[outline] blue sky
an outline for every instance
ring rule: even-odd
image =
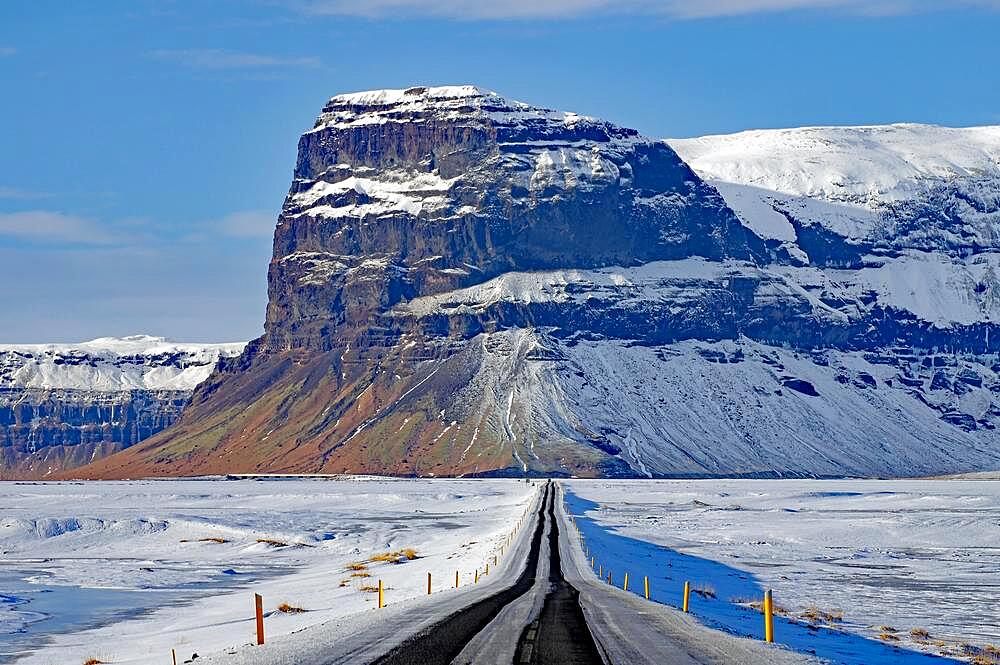
[[[6,0],[0,10],[0,278],[7,302],[0,312],[0,342],[72,341],[141,332],[194,341],[242,340],[260,334],[266,300],[266,272],[273,222],[289,184],[298,136],[312,121],[327,98],[339,92],[421,84],[474,83],[535,104],[597,115],[659,137],[679,137],[763,127],[908,121],[955,125],[1000,124],[1000,0],[933,2],[926,0],[397,0],[101,1]]]

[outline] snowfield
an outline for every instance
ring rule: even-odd
[[[525,512],[534,510],[538,487],[513,480],[414,480],[347,477],[334,479],[194,480],[76,483],[1,483],[0,493],[0,664],[77,665],[89,658],[124,664],[166,662],[173,647],[179,660],[234,665],[283,665],[287,663],[346,662],[399,640],[519,573],[532,529],[522,529],[487,578],[482,573]],[[978,480],[870,481],[646,481],[564,480],[567,513],[574,516],[586,549],[570,555],[587,573],[587,555],[620,586],[624,572],[631,574],[630,592],[642,593],[642,576],[649,576],[652,600],[677,607],[685,579],[692,583],[692,614],[705,625],[759,640],[762,618],[750,605],[771,587],[782,613],[776,624],[776,642],[830,662],[856,665],[967,662],[1000,641],[996,609],[1000,602],[1000,483]],[[263,594],[268,648],[253,647],[253,592]],[[386,584],[387,609],[375,610],[375,595],[361,588],[380,579]],[[372,562],[373,555],[414,548],[416,558]],[[282,602],[306,610],[298,614],[277,611]],[[434,595],[426,596],[426,573],[432,573]],[[460,571],[461,590],[453,591],[454,571]]]
[[[963,660],[986,653],[987,646],[1000,644],[997,609],[1000,605],[1000,483],[987,481],[749,481],[729,480],[628,482],[575,480],[565,483],[569,513],[574,514],[591,556],[619,582],[626,571],[641,594],[643,575],[648,575],[654,599],[679,606],[685,579],[707,595],[692,594],[691,612],[708,623],[742,635],[759,635],[761,616],[745,604],[760,599],[765,589],[773,588],[775,601],[796,623],[778,619],[776,641],[839,663],[934,662],[917,651]]]
[[[535,495],[532,484],[510,480],[398,480],[355,477],[335,480],[193,480],[83,483],[0,483],[0,630],[0,662],[40,665],[76,665],[89,658],[117,663],[169,662],[170,648],[176,648],[179,662],[248,645],[253,637],[252,592],[263,594],[268,642],[315,624],[360,615],[376,607],[375,595],[361,588],[382,578],[390,604],[426,601],[426,574],[431,571],[435,591],[444,595],[453,588],[456,569],[463,587],[471,586],[476,569],[482,572]],[[416,558],[359,564],[373,555],[414,549]],[[275,611],[282,602],[307,611],[298,614]]]

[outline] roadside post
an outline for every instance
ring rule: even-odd
[[[769,588],[765,594],[763,606],[764,611],[765,629],[765,641],[768,643],[773,643],[773,605],[772,592]]]
[[[254,598],[256,626],[256,641],[257,645],[261,645],[265,644],[264,631],[263,604],[262,595],[255,593]]]

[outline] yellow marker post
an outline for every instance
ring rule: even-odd
[[[624,575],[623,591],[628,591],[628,586],[629,576],[627,572]]]
[[[644,593],[645,599],[649,599],[650,595],[649,594],[649,585],[648,576],[644,576]]]
[[[378,608],[384,608],[384,590],[383,583],[381,579],[379,579],[377,588],[378,592]]]
[[[432,575],[429,571],[427,574],[427,594],[431,596],[432,590]]]
[[[460,582],[459,576],[459,572],[457,569],[455,572],[455,589],[459,588],[459,580]]]
[[[264,645],[264,632],[263,609],[262,595],[254,593],[255,616],[256,622],[256,635],[257,645]]]
[[[608,576],[607,578],[607,582],[609,585],[613,585],[613,576],[611,571],[609,570]]]
[[[770,589],[766,591],[763,604],[765,624],[765,641],[769,643],[773,643],[773,605],[772,592]]]
[[[496,567],[498,559],[497,560],[497,556],[495,556],[494,555],[493,560],[494,567]]]
[[[687,580],[684,584],[683,601],[683,612],[687,613],[689,610],[690,584]]]
[[[595,566],[595,556],[594,558],[592,555],[591,560],[592,570]]]
[[[603,572],[603,564],[602,564],[598,566],[599,579],[600,578],[604,579]]]
[[[484,574],[488,575],[489,573],[489,563],[488,561],[485,565],[485,570]]]
[[[479,573],[478,569],[476,569],[474,577],[474,583],[478,583]]]

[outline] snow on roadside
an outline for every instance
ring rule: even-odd
[[[732,602],[759,599],[765,588],[774,588],[775,604],[786,609],[798,624],[782,623],[777,627],[777,640],[843,663],[923,662],[928,659],[917,651],[959,659],[975,656],[1000,640],[995,608],[1000,604],[1000,590],[995,579],[1000,559],[1000,483],[984,481],[749,481],[723,480],[630,482],[629,481],[566,481],[569,510],[581,516],[576,520],[598,565],[612,569],[618,580],[628,566],[634,580],[648,574],[655,599],[679,606],[684,579],[706,595],[692,594],[692,612],[712,624],[749,636],[760,632],[760,614]],[[812,630],[803,614],[818,614]]]
[[[179,661],[245,644],[252,639],[251,593],[264,595],[268,639],[374,607],[376,594],[360,590],[382,578],[392,602],[426,593],[426,573],[433,572],[435,588],[451,587],[458,569],[466,586],[499,545],[532,498],[532,485],[511,480],[414,480],[349,478],[334,480],[197,480],[79,483],[0,483],[0,551],[4,552],[2,575],[23,572],[20,589],[43,584],[48,593],[86,600],[90,588],[96,597],[115,592],[149,595],[144,607],[134,607],[126,619],[89,629],[49,635],[45,625],[62,625],[59,616],[31,624],[29,637],[0,633],[0,653],[24,652],[17,665],[83,662],[88,657],[116,663],[148,663],[151,654],[167,654],[176,647]],[[355,571],[348,566],[385,552],[398,552],[413,547],[417,559],[369,563]],[[308,611],[299,614],[275,611],[282,602]],[[7,608],[22,612],[32,612],[32,601]]]

